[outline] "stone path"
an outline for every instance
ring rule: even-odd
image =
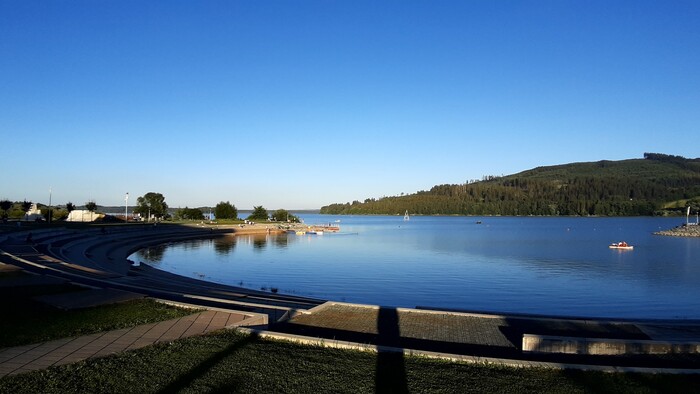
[[[36,344],[0,349],[0,377],[47,368],[51,366],[68,364],[92,358],[102,357],[119,352],[141,348],[160,342],[167,342],[192,336],[201,335],[221,329],[239,326],[252,326],[266,324],[265,316],[253,315],[241,312],[208,310],[207,311],[161,322],[78,337],[62,339]]]

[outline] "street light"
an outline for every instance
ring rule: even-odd
[[[50,186],[49,191],[50,195],[49,202],[48,221],[49,224],[51,224],[52,208],[52,189]]]
[[[125,223],[128,223],[128,204],[129,194],[127,191],[125,198]]]

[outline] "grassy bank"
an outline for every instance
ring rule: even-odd
[[[90,308],[65,311],[35,301],[33,297],[52,294],[62,294],[72,292],[80,293],[83,289],[76,286],[64,284],[38,286],[0,287],[0,298],[4,300],[0,325],[0,347],[10,347],[62,338],[89,334],[166,320],[190,314],[195,311],[173,307],[148,299],[142,299]],[[25,274],[19,273],[5,273],[0,276],[0,280],[16,278]]]
[[[339,393],[386,392],[538,392],[568,393],[587,392],[643,393],[648,392],[699,392],[700,384],[697,376],[648,375],[549,370],[454,363],[411,357],[306,346],[280,341],[269,341],[231,331],[226,331],[202,337],[195,337],[93,360],[0,379],[0,392],[24,393],[107,392],[113,393],[126,392],[152,393],[157,392],[243,392],[248,393],[335,392]]]

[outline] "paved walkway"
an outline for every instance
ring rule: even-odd
[[[424,351],[450,355],[465,355],[507,360],[519,360],[525,364],[532,362],[630,367],[641,368],[672,369],[692,370],[700,373],[700,355],[696,353],[660,354],[598,355],[522,352],[523,334],[548,335],[566,337],[615,339],[637,341],[678,339],[682,338],[694,347],[700,337],[700,327],[699,323],[676,324],[582,320],[505,316],[398,308],[391,308],[335,302],[329,302],[306,312],[297,314],[291,320],[270,325],[270,331],[313,338],[389,347],[409,351]]]
[[[0,349],[0,378],[4,376],[47,368],[51,366],[68,364],[92,358],[102,357],[123,351],[141,348],[160,342],[167,342],[191,336],[201,335],[224,328],[265,324],[264,316],[256,316],[241,312],[209,310],[204,312],[166,321],[78,337],[61,339],[42,343],[16,347]]]

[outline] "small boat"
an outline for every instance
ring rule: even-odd
[[[609,244],[609,248],[614,249],[632,250],[633,248],[633,246],[626,243],[627,242],[622,241],[621,242],[613,243],[610,246]]]
[[[407,209],[405,212],[404,219],[404,221],[409,221],[410,219],[410,217]]]

